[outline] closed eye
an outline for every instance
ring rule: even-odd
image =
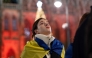
[[[44,24],[45,23],[41,22],[40,25]]]

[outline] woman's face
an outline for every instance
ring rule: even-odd
[[[41,19],[38,23],[37,27],[36,34],[42,34],[47,35],[51,33],[51,26],[49,24],[48,20],[44,19]]]

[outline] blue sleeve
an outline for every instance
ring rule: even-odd
[[[73,51],[72,50],[72,42],[68,47],[65,54],[65,58],[72,58]]]

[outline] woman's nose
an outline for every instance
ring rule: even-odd
[[[46,23],[45,22],[45,26],[48,26],[50,24]]]

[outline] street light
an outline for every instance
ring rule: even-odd
[[[66,9],[65,7],[66,11],[66,23],[68,24],[67,29],[67,47],[70,43],[70,34],[69,23],[69,18],[68,20],[69,16],[68,5],[68,0],[64,0],[66,1]]]
[[[68,0],[65,0],[66,3],[65,8],[66,12],[65,10],[66,16],[66,23],[62,25],[63,30],[65,27],[66,29],[67,34],[66,32],[67,35],[67,45],[71,44],[70,43],[70,35],[69,24],[68,15],[69,17],[68,6]],[[55,7],[57,7],[58,8],[62,6],[62,2],[59,0],[58,0],[54,2]]]
[[[63,25],[62,23],[62,28],[65,29],[68,27],[68,23],[64,23]]]
[[[59,8],[60,7],[62,6],[62,2],[58,1],[55,1],[54,3],[55,7]]]
[[[40,1],[37,2],[37,7],[40,8],[42,7],[42,2]]]

